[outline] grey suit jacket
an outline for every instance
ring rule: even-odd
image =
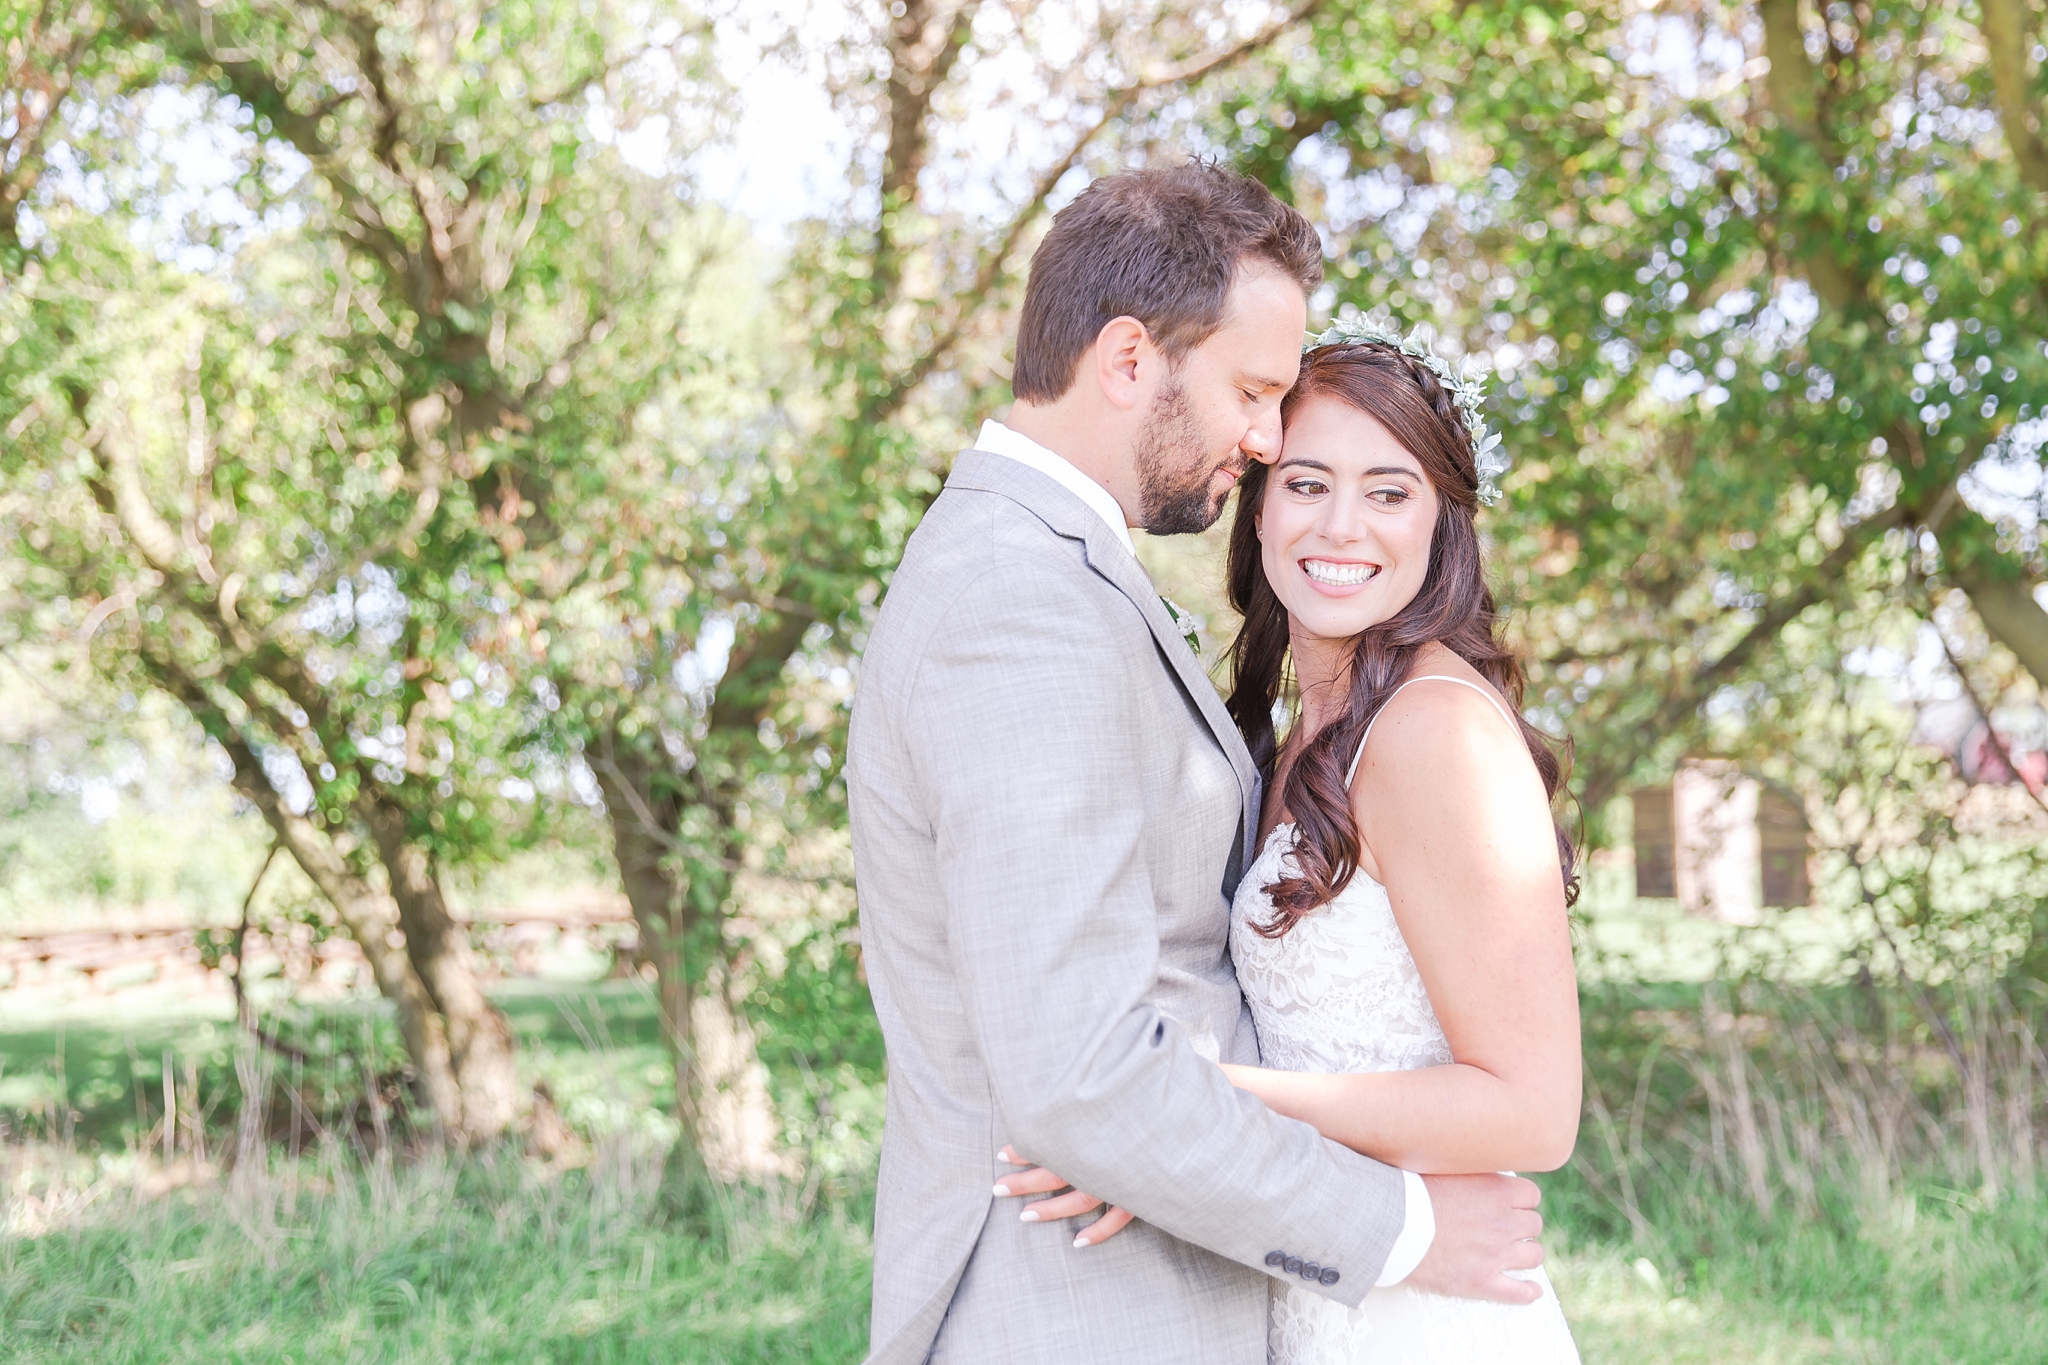
[[[871,1362],[1065,1362],[1263,1365],[1269,1254],[1277,1251],[1337,1272],[1318,1292],[1355,1305],[1372,1285],[1404,1220],[1400,1173],[1348,1151],[1231,1087],[1213,1061],[1257,1061],[1256,1038],[1227,954],[1228,905],[1255,838],[1259,778],[1221,703],[1142,570],[1095,513],[1051,478],[1003,456],[967,451],[909,544],[863,656],[847,773],[865,962],[890,1061],[876,1217]],[[1023,1225],[1017,1201],[992,1199],[1004,1142],[1142,1220],[1097,1248],[1071,1247],[1077,1224]]]

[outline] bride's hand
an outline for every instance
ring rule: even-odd
[[[998,1155],[1005,1162],[1031,1168],[1002,1178],[993,1191],[999,1198],[1051,1193],[1067,1188],[1070,1183],[1051,1171],[1034,1166],[1006,1145]],[[1065,1194],[1027,1204],[1019,1214],[1024,1222],[1040,1222],[1075,1217],[1103,1205],[1104,1201],[1082,1191],[1074,1190]],[[1072,1244],[1077,1248],[1095,1245],[1118,1233],[1134,1216],[1122,1207],[1112,1206],[1102,1217],[1080,1231]]]

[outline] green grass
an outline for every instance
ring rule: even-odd
[[[328,1362],[838,1362],[858,1359],[866,1337],[867,1252],[861,1211],[833,1211],[805,1220],[782,1217],[758,1202],[725,1210],[725,1235],[709,1239],[664,1222],[653,1194],[659,1165],[642,1154],[550,1176],[513,1157],[454,1165],[432,1162],[391,1173],[341,1160],[311,1161],[276,1177],[149,1198],[133,1193],[104,1193],[101,1206],[41,1234],[0,1243],[0,1361],[130,1363],[235,1361],[247,1365]]]
[[[50,1177],[25,1213],[57,1224],[0,1243],[0,1362],[242,1362],[248,1365],[330,1362],[857,1362],[864,1348],[868,1265],[865,1207],[830,1206],[805,1215],[758,1191],[723,1209],[721,1235],[709,1239],[665,1221],[655,1196],[656,1162],[621,1149],[603,1150],[588,1169],[553,1173],[507,1153],[458,1165],[434,1160],[392,1170],[329,1153],[256,1179],[148,1196],[105,1166],[77,1184]],[[1627,1244],[1576,1240],[1568,1199],[1554,1209],[1552,1270],[1589,1365],[1662,1362],[2003,1362],[2048,1359],[2038,1250],[2048,1239],[2048,1203],[2017,1201],[1989,1213],[1936,1202],[1908,1227],[1844,1231],[1824,1226],[1758,1227],[1738,1206],[1718,1209],[1729,1244],[1686,1268],[1658,1267]]]
[[[1607,1223],[1573,1197],[1584,1192],[1570,1169],[1545,1181],[1551,1235],[1562,1248],[1552,1270],[1587,1361],[1847,1361],[1911,1365],[2048,1360],[2048,1269],[2041,1251],[2048,1239],[2048,1190],[2014,1192],[1992,1209],[1928,1190],[1869,1222],[1859,1220],[1840,1199],[1824,1217],[1800,1220],[1787,1212],[1766,1224],[1747,1203],[1727,1196],[1674,1199],[1652,1213],[1654,1228],[1642,1241],[1611,1237]]]
[[[725,1196],[710,1236],[667,1219],[657,1193],[667,1067],[644,986],[618,981],[501,990],[528,1081],[544,1081],[581,1139],[562,1164],[531,1160],[513,1146],[465,1159],[377,1156],[350,1079],[390,1063],[397,1045],[374,1002],[294,1015],[291,1036],[324,1059],[294,1079],[323,1126],[271,1142],[264,1161],[234,1171],[235,1035],[225,1021],[190,1016],[71,1018],[59,1021],[11,1020],[0,1040],[0,1256],[0,1362],[629,1362],[858,1361],[865,1341],[875,1042],[839,990],[811,982],[788,1002],[758,1001],[762,1049],[813,1178]],[[1997,1199],[1985,1199],[1958,1130],[1952,1090],[1903,1016],[1889,1024],[1897,1065],[1876,1079],[1917,1138],[1875,1172],[1845,1155],[1809,1083],[1828,1062],[1801,1020],[1847,1038],[1859,996],[1827,991],[1753,999],[1752,1084],[1771,1104],[1773,1212],[1758,1212],[1703,1089],[1729,1062],[1692,1023],[1710,1003],[1695,984],[1588,987],[1588,1078],[1610,1117],[1589,1121],[1573,1164],[1543,1179],[1554,1276],[1588,1362],[1999,1362],[2048,1360],[2048,1194],[2012,1146]],[[132,1141],[148,1127],[165,1049],[193,1059],[212,1118],[209,1164],[165,1170]]]

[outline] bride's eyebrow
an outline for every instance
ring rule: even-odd
[[[1332,473],[1331,467],[1322,462],[1305,457],[1289,457],[1284,455],[1275,469],[1282,469],[1296,465],[1315,470],[1328,474]]]
[[[1377,466],[1364,471],[1365,477],[1374,477],[1388,475],[1401,475],[1413,478],[1421,478],[1420,474],[1412,468],[1401,466]]]

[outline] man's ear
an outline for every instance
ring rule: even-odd
[[[1113,406],[1127,410],[1137,408],[1145,402],[1150,372],[1161,358],[1145,324],[1133,317],[1125,315],[1111,320],[1099,332],[1092,350],[1096,379],[1105,397]]]

